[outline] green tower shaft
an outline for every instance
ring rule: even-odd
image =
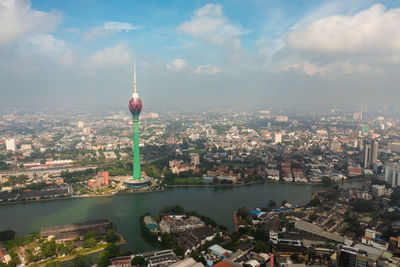
[[[135,115],[137,114],[133,115],[133,180],[140,180],[141,178],[140,156],[139,149],[139,114]]]

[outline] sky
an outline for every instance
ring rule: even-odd
[[[309,0],[284,1],[274,0],[179,1],[175,0],[165,1],[45,0],[0,0],[0,106],[8,108],[67,107],[126,107],[133,90],[133,60],[137,65],[137,80],[138,92],[143,101],[144,109],[165,108],[198,108],[205,109],[217,107],[242,106],[280,107],[320,105],[324,106],[397,105],[400,94],[400,1],[343,0],[339,1]]]

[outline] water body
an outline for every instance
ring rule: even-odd
[[[284,200],[294,204],[305,204],[310,200],[312,193],[326,189],[326,187],[318,185],[304,185],[273,183],[263,183],[238,187],[181,187],[169,188],[164,192],[119,195],[110,197],[84,198],[4,205],[0,206],[0,230],[13,229],[19,236],[40,230],[42,226],[50,226],[103,218],[107,218],[117,225],[117,230],[127,240],[127,249],[144,251],[154,249],[154,247],[142,238],[140,231],[139,217],[146,212],[157,214],[161,208],[167,205],[179,204],[187,210],[194,210],[200,213],[211,217],[221,224],[233,231],[233,213],[235,209],[243,207],[251,208],[267,206],[269,200],[274,200],[277,204]],[[365,182],[356,181],[339,184],[342,187],[361,187]]]

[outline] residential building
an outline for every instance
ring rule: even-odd
[[[6,149],[7,151],[11,151],[15,152],[16,150],[16,142],[14,138],[10,138],[12,139],[7,139],[6,142]]]

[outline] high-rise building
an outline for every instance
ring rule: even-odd
[[[370,163],[371,165],[376,164],[378,157],[378,143],[374,138],[371,142],[371,156]]]
[[[378,142],[374,139],[373,139],[369,142],[364,142],[363,149],[362,158],[363,168],[368,168],[372,165],[373,165],[377,162],[378,152]]]
[[[349,267],[367,267],[368,265],[368,257],[366,252],[359,250],[356,248],[346,246],[342,246],[339,250],[338,248],[337,257],[337,266],[340,267],[344,266]]]
[[[14,138],[10,138],[12,139],[6,139],[6,150],[11,151],[16,151],[16,142]]]
[[[399,186],[400,184],[400,165],[395,163],[384,166],[386,167],[385,168],[385,182],[387,182],[390,186],[395,187]]]
[[[282,142],[282,134],[278,132],[275,132],[274,135],[274,143],[277,144]]]

